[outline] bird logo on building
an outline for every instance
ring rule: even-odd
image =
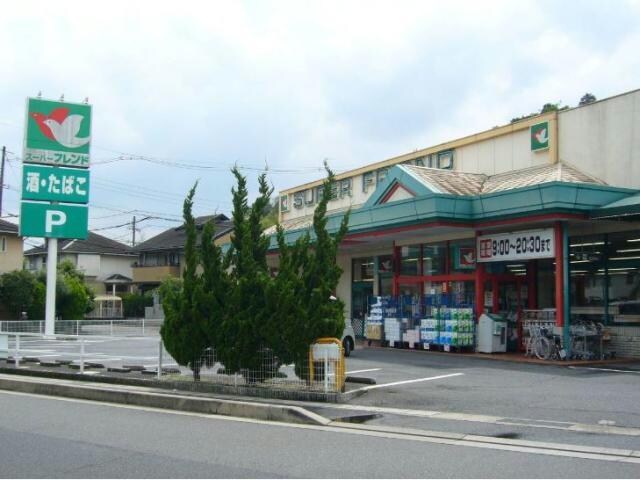
[[[69,109],[63,107],[55,109],[48,115],[34,111],[31,115],[37,124],[42,134],[48,138],[55,141],[66,148],[78,148],[87,144],[90,140],[90,136],[80,138],[78,135],[84,116],[77,114],[73,114],[69,115]]]
[[[533,134],[537,142],[541,144],[546,144],[549,140],[547,131],[548,132],[547,128],[543,128]]]

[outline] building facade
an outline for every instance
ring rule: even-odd
[[[186,241],[186,234],[184,224],[180,226],[168,229],[161,233],[137,245],[134,249],[137,255],[137,260],[133,266],[133,282],[141,292],[156,289],[166,278],[180,278],[184,267],[184,248]],[[228,243],[232,229],[232,224],[224,214],[197,217],[195,220],[197,233],[199,242],[202,229],[207,222],[214,222],[215,227],[214,240],[216,244]]]
[[[338,261],[344,272],[336,293],[345,303],[345,318],[358,321],[371,313],[371,303],[379,296],[419,298],[423,306],[442,298],[473,310],[476,320],[484,313],[500,313],[512,321],[509,328],[510,350],[524,350],[522,325],[528,316],[551,318],[557,333],[567,341],[572,324],[594,321],[606,325],[606,349],[620,356],[640,356],[640,89],[572,109],[540,115],[336,175],[328,211],[330,229],[336,229],[344,213],[350,208],[350,231],[340,248]],[[291,242],[310,228],[312,212],[321,194],[322,179],[280,192],[280,220]],[[425,312],[410,302],[393,316],[406,320],[405,330],[414,328]],[[277,266],[277,254],[271,260]]]
[[[59,240],[58,245],[58,262],[69,261],[80,271],[84,274],[86,283],[93,288],[97,295],[109,295],[114,296],[130,292],[132,288],[132,265],[138,257],[128,246],[90,231],[86,240]],[[26,263],[25,268],[31,271],[38,271],[46,269],[47,249],[45,245],[33,248],[25,252]]]
[[[15,270],[21,270],[23,266],[23,240],[18,234],[18,226],[12,223],[0,219],[0,274]]]

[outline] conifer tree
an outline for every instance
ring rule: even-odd
[[[248,192],[246,186],[246,180],[235,167],[232,171],[237,180],[237,188],[232,189],[233,199],[233,233],[231,237],[230,265],[231,271],[229,278],[231,287],[227,296],[228,309],[220,330],[224,340],[217,348],[220,358],[224,364],[226,373],[242,372],[249,381],[262,380],[256,376],[256,372],[264,372],[264,357],[269,346],[265,337],[266,324],[271,320],[265,301],[265,292],[270,281],[266,258],[270,240],[262,233],[261,222],[272,191],[267,183],[265,173],[259,177],[259,195],[250,207],[248,203]]]
[[[228,304],[227,299],[230,289],[229,276],[226,271],[227,266],[220,247],[213,242],[215,227],[210,220],[204,225],[201,240],[202,287],[198,301],[203,323],[202,327],[208,338],[208,346],[215,349],[225,341],[220,332],[228,313]]]
[[[185,265],[181,290],[177,291],[168,288],[163,292],[163,306],[165,317],[160,333],[166,349],[178,364],[187,366],[192,370],[194,380],[199,382],[202,354],[208,343],[203,328],[205,322],[198,300],[202,298],[202,282],[197,274],[198,260],[198,253],[196,247],[197,236],[195,222],[192,212],[193,202],[197,184],[195,183],[184,202],[183,209],[184,225],[186,236],[184,259]]]
[[[328,176],[323,185],[321,198],[314,212],[313,221],[313,240],[308,232],[303,235],[292,245],[287,245],[283,228],[278,226],[277,234],[280,262],[278,274],[268,291],[267,298],[274,311],[273,317],[278,319],[278,328],[271,331],[272,343],[278,355],[287,363],[293,361],[296,365],[296,372],[302,378],[309,378],[308,351],[312,343],[319,337],[335,337],[340,338],[344,329],[344,303],[334,297],[342,271],[336,261],[338,247],[348,230],[349,212],[344,215],[337,233],[333,235],[328,234],[326,211],[328,203],[332,197],[332,187],[336,181],[333,173],[325,164]]]

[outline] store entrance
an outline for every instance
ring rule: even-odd
[[[351,299],[352,319],[352,324],[355,333],[358,338],[364,338],[364,331],[365,317],[368,311],[368,299],[373,296],[373,282],[369,281],[352,282],[352,295]]]
[[[522,323],[523,310],[530,307],[531,282],[535,281],[527,274],[526,269],[522,267],[522,271],[517,274],[507,272],[489,274],[486,279],[485,286],[485,310],[503,316],[507,321],[507,352],[513,352],[524,351]]]
[[[498,290],[497,301],[498,299],[497,313],[503,315],[507,320],[507,352],[514,352],[522,350],[522,311],[528,306],[528,287],[527,278],[519,276],[512,278],[502,279],[498,281]]]

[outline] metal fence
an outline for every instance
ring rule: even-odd
[[[92,334],[56,334],[52,337],[37,333],[3,331],[0,334],[0,358],[6,358],[7,363],[18,368],[28,365],[63,369],[88,374],[99,374],[106,371],[112,373],[133,375],[139,378],[144,375],[168,382],[196,382],[192,370],[178,365],[167,351],[159,336],[124,336]],[[342,389],[344,368],[332,354],[319,353],[312,363],[301,368],[281,363],[270,349],[262,349],[257,353],[255,366],[231,373],[226,371],[213,349],[206,349],[201,357],[198,383],[233,388],[239,393],[247,393],[247,387],[263,390],[265,396],[279,397],[283,392],[304,391],[335,393]],[[78,328],[82,331],[111,328],[102,324],[88,326],[83,323]],[[5,328],[13,327],[12,322],[3,322]],[[4,353],[2,346],[3,338],[5,342]],[[337,355],[342,359],[342,350]]]
[[[133,336],[158,336],[163,319],[143,319],[137,319],[117,320],[119,319],[107,320],[90,319],[82,320],[56,320],[54,326],[54,333],[57,335],[72,335],[77,336],[90,335],[126,337]],[[45,334],[45,324],[44,320],[15,320],[13,321],[0,321],[0,333],[22,333]]]
[[[248,387],[274,391],[311,391],[327,393],[333,393],[341,391],[343,383],[340,370],[340,364],[333,355],[316,355],[312,364],[306,363],[301,367],[296,368],[295,364],[282,364],[270,349],[262,349],[256,353],[255,363],[252,367],[242,369],[238,372],[228,372],[213,349],[207,349],[200,359],[199,382],[237,388]],[[193,371],[182,368],[180,372],[162,376],[166,380],[172,380],[195,381]],[[159,364],[163,365],[162,357]],[[339,355],[342,359],[342,350]]]

